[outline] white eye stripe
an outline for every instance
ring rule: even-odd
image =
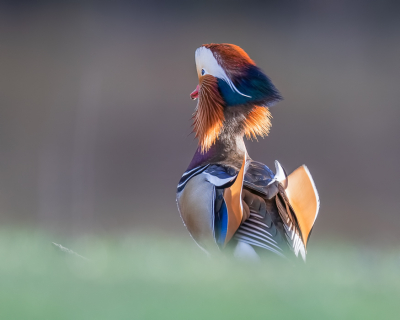
[[[229,78],[226,73],[223,69],[218,63],[210,49],[203,47],[201,47],[196,50],[195,54],[195,58],[197,70],[200,75],[209,74],[212,75],[225,81],[230,87],[234,91],[241,95],[246,97],[251,98],[251,96],[246,95],[240,92]],[[203,74],[203,69],[205,73]]]

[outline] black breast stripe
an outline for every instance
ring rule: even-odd
[[[177,192],[181,192],[188,181],[193,177],[199,174],[205,170],[209,165],[204,165],[206,166],[201,166],[197,167],[185,172],[182,176],[178,184],[177,188]]]

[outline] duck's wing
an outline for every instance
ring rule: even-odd
[[[288,244],[297,257],[300,253],[304,261],[306,258],[306,242],[304,242],[304,238],[295,213],[286,194],[284,187],[279,183],[278,186],[279,191],[275,198],[276,205],[284,226],[286,239]]]
[[[314,183],[308,170],[305,166],[300,167],[287,177],[285,171],[276,160],[276,172],[275,176],[270,169],[265,165],[255,161],[251,161],[248,166],[244,181],[244,188],[248,190],[244,199],[245,203],[249,205],[260,202],[254,200],[255,196],[263,198],[266,204],[266,209],[254,207],[250,207],[251,216],[239,229],[236,238],[247,240],[247,243],[255,245],[262,246],[271,251],[276,250],[278,245],[281,250],[283,245],[279,241],[279,237],[274,235],[275,229],[285,237],[287,245],[292,249],[296,256],[300,254],[305,261],[307,242],[318,212],[319,204],[318,195]],[[270,242],[275,239],[275,246]]]
[[[244,157],[241,168],[239,171],[232,167],[221,164],[212,164],[202,173],[209,184],[213,186],[214,191],[213,214],[213,232],[215,241],[220,248],[223,248],[230,241],[242,222],[243,214],[243,201],[242,196],[244,173],[246,169],[246,159]]]
[[[239,226],[234,238],[241,243],[245,243],[258,250],[263,249],[274,253],[280,256],[285,256],[289,248],[294,248],[293,239],[290,239],[291,233],[287,225],[285,229],[285,221],[282,217],[283,212],[279,208],[277,203],[281,187],[285,182],[286,175],[280,165],[277,168],[277,174],[274,174],[266,165],[256,161],[249,160],[244,180],[243,200],[250,213],[250,217]]]
[[[242,221],[243,211],[242,196],[243,182],[243,178],[245,167],[245,160],[242,167],[239,171],[229,166],[218,164],[210,164],[206,166],[196,168],[184,173],[178,185],[177,194],[177,200],[178,208],[184,223],[194,239],[200,246],[208,251],[217,244],[219,248],[224,247],[234,234]]]
[[[276,200],[277,206],[287,232],[288,240],[291,244],[296,256],[300,253],[305,261],[307,244],[316,219],[318,215],[320,204],[319,196],[310,172],[306,166],[302,165],[287,177],[287,185],[285,189],[282,184],[279,184],[279,191]]]
[[[320,202],[318,193],[312,177],[308,169],[304,164],[290,174],[287,179],[287,186],[285,190],[286,195],[291,208],[295,214],[298,224],[302,234],[302,239],[305,246],[307,245],[308,241],[320,208]]]
[[[243,185],[245,187],[253,192],[269,199],[273,198],[277,194],[278,190],[277,183],[277,177],[265,164],[249,159],[246,170],[247,169],[244,177],[244,181]]]
[[[287,242],[285,238],[285,231],[277,208],[275,203],[275,199],[268,199],[259,195],[254,193],[255,192],[244,187],[243,194],[244,207],[249,211],[249,218],[244,221],[239,227],[233,238],[240,243],[245,243],[256,249],[256,251],[262,250],[266,250],[285,257],[288,250]]]

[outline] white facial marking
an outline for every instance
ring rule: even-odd
[[[218,63],[210,49],[203,47],[201,47],[196,50],[195,55],[196,66],[198,75],[202,75],[202,70],[204,70],[205,74],[209,74],[220,79],[224,80],[230,87],[234,91],[245,97],[251,98],[251,96],[246,95],[240,92],[229,78],[226,73],[223,69]]]

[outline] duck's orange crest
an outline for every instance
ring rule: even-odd
[[[218,62],[224,70],[229,71],[232,69],[240,70],[240,67],[247,65],[245,64],[255,65],[255,63],[244,50],[240,47],[236,45],[224,43],[218,44],[210,43],[212,44],[206,44],[202,46],[209,49],[212,51]]]

